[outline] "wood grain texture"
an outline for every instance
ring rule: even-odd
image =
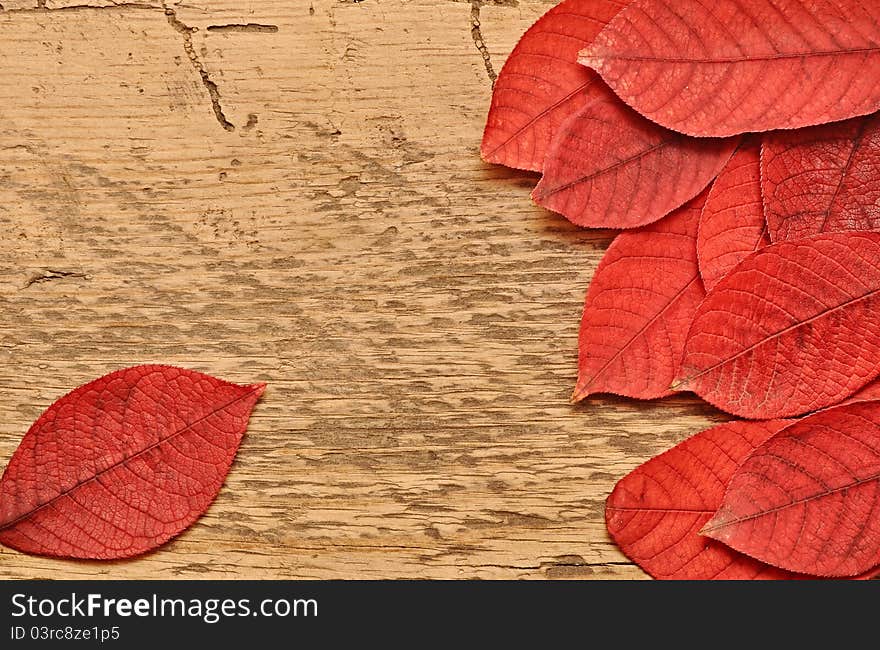
[[[0,39],[0,463],[5,464],[30,424],[51,402],[73,387],[120,367],[153,361],[184,366],[239,383],[269,382],[223,491],[203,519],[170,544],[140,559],[107,564],[47,560],[0,548],[0,577],[225,578],[644,578],[609,541],[603,523],[604,500],[617,480],[645,460],[723,416],[685,395],[649,404],[599,396],[572,408],[567,401],[575,382],[578,326],[585,288],[613,233],[583,230],[533,205],[527,196],[537,178],[480,163],[478,149],[494,75],[522,32],[550,5],[512,0],[499,5],[435,0],[243,0],[119,3],[83,0],[37,3],[2,0]]]

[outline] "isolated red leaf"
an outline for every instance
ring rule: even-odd
[[[595,100],[570,117],[557,132],[545,162],[543,177],[533,192],[533,198],[540,205],[562,214],[576,224],[587,227],[633,228],[657,221],[699,194],[721,170],[736,147],[738,139],[691,139],[646,121],[609,93],[605,98]]]
[[[723,410],[746,418],[772,418],[793,416],[839,403],[877,376],[880,371],[880,233],[846,232],[822,234],[808,239],[772,244],[748,257],[710,291],[698,310],[688,335],[677,389],[691,390]]]
[[[785,420],[743,421],[721,424],[701,432],[640,466],[617,483],[606,502],[605,517],[609,534],[624,553],[653,577],[666,579],[787,579],[801,577],[769,566],[699,534],[700,529],[708,522],[721,504],[727,484],[738,466],[753,450],[790,422]]]
[[[105,559],[129,557],[149,551],[183,531],[200,517],[217,495],[238,448],[253,407],[266,385],[239,386],[196,372],[167,366],[145,365],[119,370],[78,388],[51,405],[29,429],[9,463],[0,482],[0,543],[28,553],[63,557]]]
[[[880,230],[880,114],[839,123],[789,132],[770,134],[764,140],[762,169],[768,227],[773,241],[797,239],[823,232],[851,230]]]
[[[784,569],[831,577],[854,576],[880,565],[880,460],[880,402],[871,401],[844,405],[812,415],[783,430],[758,448],[733,475],[717,513],[704,527],[704,533],[748,555]]]
[[[669,394],[669,387],[678,370],[688,328],[699,304],[705,295],[697,268],[695,240],[700,213],[706,198],[705,192],[685,206],[661,221],[637,230],[620,234],[607,250],[594,275],[586,298],[579,336],[579,377],[573,400],[577,401],[592,393],[607,392],[643,399],[653,399]]]
[[[705,288],[710,290],[741,261],[750,254],[769,244],[761,194],[760,157],[761,147],[760,140],[751,139],[743,143],[727,164],[713,184],[700,220],[697,242],[697,250],[700,272]]]
[[[566,118],[596,96],[604,95],[608,90],[595,72],[577,63],[577,53],[593,39],[626,3],[613,0],[565,0],[542,16],[522,37],[508,58],[496,80],[481,147],[482,160],[524,170],[541,171],[552,136]]]
[[[880,107],[880,3],[855,0],[633,0],[580,55],[580,62],[598,71],[619,96],[645,116],[668,128],[696,136],[726,136],[746,132],[796,128],[841,120],[873,112]]]

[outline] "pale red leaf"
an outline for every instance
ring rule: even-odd
[[[785,420],[750,422],[730,422],[707,429],[643,464],[618,482],[606,502],[605,517],[609,534],[624,553],[653,577],[665,579],[787,579],[801,577],[769,566],[698,534],[721,504],[727,484],[738,466],[753,450],[790,422]]]
[[[108,559],[128,557],[150,551],[183,531],[201,516],[219,492],[243,436],[252,409],[266,385],[240,386],[192,371],[166,366],[145,365],[119,370],[80,387],[52,404],[26,433],[0,480],[0,543],[28,553],[73,558]]]
[[[576,224],[587,227],[633,228],[654,222],[681,206],[708,186],[723,167],[736,147],[738,139],[694,139],[665,129],[644,119],[609,93],[607,97],[595,100],[570,117],[557,132],[545,162],[543,177],[533,193],[534,200],[540,205],[562,214]]]
[[[703,532],[741,552],[783,569],[830,577],[844,577],[857,575],[880,565],[880,406],[880,402],[871,401],[844,405],[817,413],[786,428],[756,449],[733,475],[717,513],[704,527]]]
[[[880,107],[880,3],[855,0],[633,0],[580,55],[581,62],[597,71],[621,98],[644,115],[662,125],[689,135],[722,137],[747,132],[797,128],[836,121],[874,112]]]
[[[851,230],[880,230],[880,114],[839,123],[789,132],[770,134],[764,140],[762,170],[767,219],[771,239],[778,241],[801,238],[823,232]]]
[[[481,153],[483,160],[525,170],[542,171],[547,150],[553,135],[564,120],[593,98],[605,94],[608,90],[596,73],[576,63],[578,51],[588,44],[621,9],[626,2],[614,0],[565,0],[542,16],[522,37],[506,61],[494,85],[492,100],[482,140]]]
[[[822,234],[808,239],[773,244],[749,256],[714,287],[701,304],[689,332],[677,389],[691,390],[723,410],[746,418],[774,418],[798,415],[839,403],[875,378],[880,370],[880,233],[846,232]]]
[[[695,241],[700,212],[706,198],[705,192],[684,207],[659,222],[641,229],[620,234],[607,250],[592,279],[585,303],[579,337],[579,377],[573,400],[578,401],[591,393],[608,392],[643,399],[653,399],[669,394],[669,387],[678,370],[688,328],[699,304],[705,295],[697,268]]]
[[[697,241],[697,250],[700,272],[705,288],[710,290],[741,261],[750,254],[770,243],[768,238],[761,193],[760,162],[760,140],[751,139],[742,144],[719,175],[713,184],[701,216]]]

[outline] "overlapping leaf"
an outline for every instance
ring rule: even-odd
[[[481,154],[485,161],[527,170],[542,171],[548,147],[554,134],[565,119],[594,98],[609,92],[596,73],[577,63],[577,53],[594,38],[626,3],[620,0],[565,0],[542,16],[523,36],[506,61],[496,81],[481,145]]]
[[[857,575],[880,565],[880,440],[880,402],[870,401],[845,405],[815,414],[785,429],[756,449],[733,475],[717,513],[705,526],[704,533],[744,553],[783,569],[830,577],[845,577]]]
[[[865,115],[880,108],[880,85],[875,71],[880,67],[880,3],[855,0],[718,0],[708,3],[701,0],[633,0],[580,55],[580,61],[598,72],[622,99],[645,116],[670,129],[697,136],[727,136],[740,133],[804,127]]]
[[[0,480],[0,543],[29,553],[74,558],[107,559],[128,557],[149,551],[189,527],[214,500],[227,474],[245,430],[252,408],[266,387],[262,384],[239,386],[203,374],[172,367],[146,365],[117,371],[76,389],[50,406],[25,435]]]
[[[688,328],[698,306],[705,294],[697,268],[695,240],[700,213],[706,199],[705,192],[684,207],[657,223],[637,230],[620,234],[608,249],[594,275],[586,298],[579,336],[579,377],[573,399],[578,400],[597,392],[608,392],[644,399],[652,399],[669,394],[669,387],[678,369]]]
[[[851,230],[880,230],[880,117],[876,114],[836,124],[768,135],[764,141],[762,171],[768,228],[773,241],[796,239],[824,232]]]
[[[705,288],[709,291],[740,262],[747,256],[769,243],[762,202],[760,169],[761,153],[760,140],[750,139],[742,144],[714,182],[701,217],[697,242],[697,249],[700,272]]]
[[[712,517],[722,502],[726,486],[741,462],[757,447],[791,421],[781,420],[756,422],[730,422],[705,430],[642,465],[618,482],[607,500],[605,514],[608,532],[623,552],[653,577],[668,579],[782,579],[799,577],[767,565],[698,533]]]
[[[880,400],[880,380],[875,379],[859,390],[845,401],[848,403],[858,401]]]
[[[771,245],[748,257],[710,291],[698,310],[689,333],[677,388],[694,392],[725,411],[747,418],[778,418],[801,414],[838,403],[871,381],[880,370],[880,233],[827,233],[807,239]]]
[[[739,141],[735,138],[709,140],[689,138],[647,121],[610,95],[589,103],[568,119],[556,134],[545,162],[544,175],[532,195],[538,204],[560,213],[576,224],[589,227],[633,228],[654,222],[686,203],[707,187],[727,162]]]

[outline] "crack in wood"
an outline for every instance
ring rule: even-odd
[[[483,60],[486,71],[493,89],[497,78],[491,62],[491,57],[482,35],[481,30],[481,8],[484,4],[484,0],[471,0],[471,10],[470,14],[471,22],[471,34],[475,45]]]
[[[280,30],[276,25],[253,23],[247,23],[245,24],[235,24],[211,25],[206,28],[208,32],[227,32],[250,33],[276,33]]]
[[[47,269],[34,275],[25,283],[23,289],[27,289],[36,284],[49,282],[57,280],[73,278],[84,279],[88,279],[87,275],[81,272],[67,271],[51,269]]]
[[[39,14],[60,12],[63,13],[71,13],[83,11],[96,11],[110,9],[125,9],[148,10],[153,11],[162,10],[158,5],[141,2],[113,2],[109,4],[96,5],[88,4],[67,5],[56,7],[50,7],[46,4],[47,0],[32,7],[7,9],[0,3],[0,12],[12,14]]]
[[[227,118],[222,108],[221,97],[218,86],[210,77],[205,67],[200,60],[194,48],[192,36],[199,29],[187,25],[178,18],[175,10],[171,8],[163,1],[164,12],[170,25],[182,36],[184,49],[188,57],[199,76],[210,97],[213,111],[218,122],[225,130],[231,132],[235,131],[235,126]]]
[[[108,5],[95,5],[85,4],[51,8],[47,6],[48,0],[37,0],[36,7],[28,9],[16,9],[6,10],[0,3],[0,10],[9,13],[42,13],[58,11],[98,10],[107,9],[126,9],[162,10],[172,28],[182,36],[184,49],[193,67],[196,71],[209,95],[213,111],[218,122],[225,130],[231,132],[235,131],[235,126],[226,116],[221,105],[221,95],[217,83],[212,80],[206,68],[196,53],[192,37],[199,29],[188,25],[178,18],[176,11],[163,0],[161,6],[135,2],[112,2]],[[213,25],[207,27],[208,32],[268,33],[276,33],[280,30],[276,25],[256,23]]]

